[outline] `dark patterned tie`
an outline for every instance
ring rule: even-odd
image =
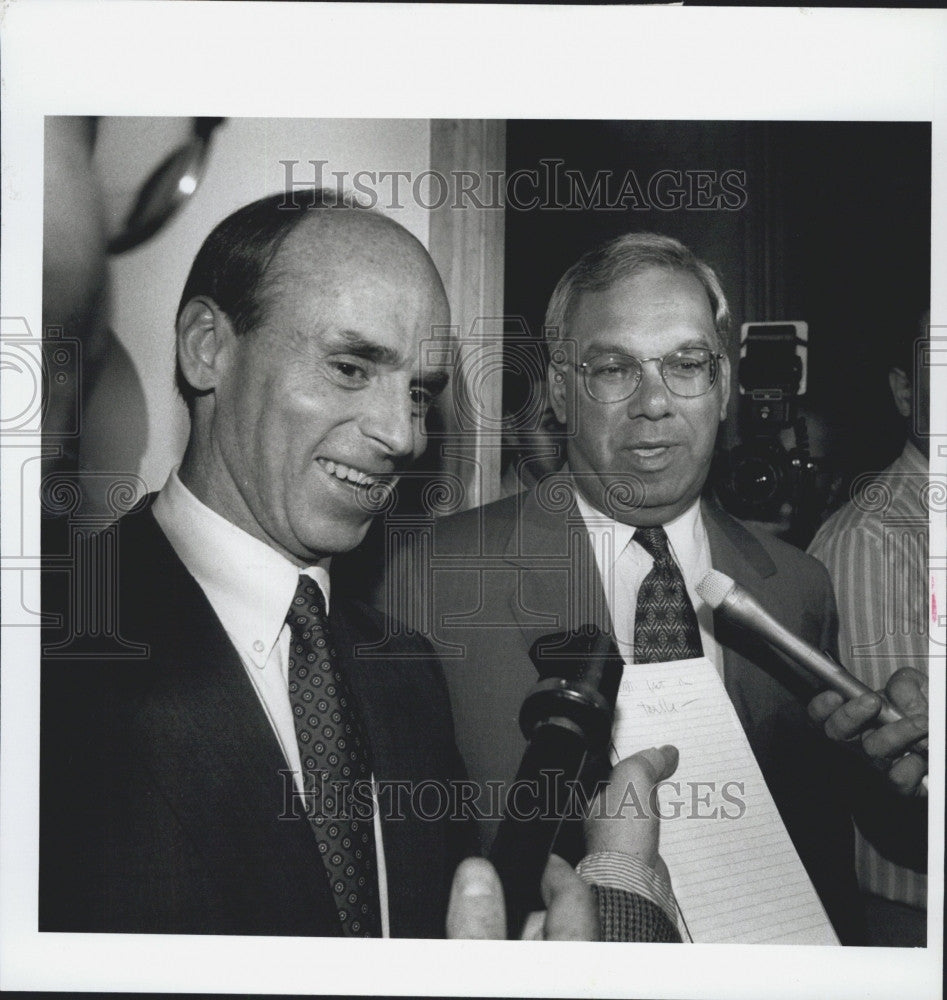
[[[370,780],[371,769],[354,699],[347,689],[328,627],[325,602],[319,586],[309,577],[302,574],[286,620],[291,630],[289,657],[289,691],[307,796],[307,812],[338,909],[344,935],[355,936],[380,936],[380,925],[373,823],[370,817],[360,818],[349,797],[356,782],[362,791],[357,797],[364,813],[369,799],[364,792]]]
[[[687,593],[682,573],[670,553],[667,535],[662,526],[637,528],[633,538],[654,558],[654,565],[639,587],[636,607],[634,660],[638,663],[665,662],[702,656],[703,650],[696,613]]]

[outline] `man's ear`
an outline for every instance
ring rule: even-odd
[[[911,382],[906,373],[901,368],[893,368],[889,371],[888,379],[895,406],[901,416],[907,418],[911,416],[913,404],[913,391]]]
[[[721,391],[720,422],[726,419],[730,394],[731,369],[729,359],[726,354],[719,362],[719,368],[718,379]]]
[[[547,369],[548,393],[549,404],[560,424],[567,424],[566,401],[567,390],[564,374],[559,367],[550,362]]]
[[[187,302],[180,314],[176,328],[177,358],[182,375],[190,386],[200,394],[213,390],[217,385],[226,361],[230,354],[229,348],[235,336],[230,319],[210,298],[196,297]]]

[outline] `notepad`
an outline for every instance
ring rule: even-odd
[[[661,811],[660,852],[667,865],[686,931],[695,943],[838,944],[838,940],[784,826],[718,673],[707,658],[667,663],[628,665],[621,683],[613,732],[613,752],[617,760],[646,747],[673,743],[680,751],[679,769],[660,790],[658,801]]]

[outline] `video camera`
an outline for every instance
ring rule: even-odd
[[[810,455],[806,419],[798,414],[799,399],[806,393],[808,350],[808,325],[804,322],[743,323],[738,370],[739,400],[738,424],[742,442],[730,451],[718,455],[714,482],[724,504],[736,516],[761,521],[779,520],[784,516],[786,504],[791,505],[794,517],[799,512],[803,496],[810,490],[818,465]],[[787,448],[782,441],[783,432],[789,429],[794,432],[794,445]]]

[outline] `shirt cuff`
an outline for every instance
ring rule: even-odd
[[[606,851],[588,855],[579,862],[576,871],[585,883],[634,892],[661,908],[672,922],[676,924],[677,907],[669,879],[636,856],[616,851]]]

